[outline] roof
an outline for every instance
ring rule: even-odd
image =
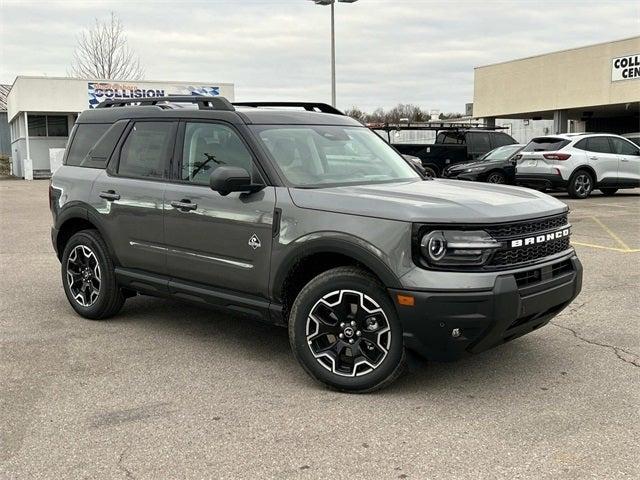
[[[618,43],[636,39],[640,37],[636,36],[629,37],[591,44],[554,51],[531,55],[510,60],[496,62],[489,64],[482,65],[474,67],[474,69],[480,69],[508,63],[516,62],[544,56],[585,49],[600,46],[602,45]]]
[[[11,85],[1,84],[0,85],[0,111],[6,111],[7,109],[7,97],[11,89]]]
[[[121,119],[150,118],[175,118],[216,119],[238,124],[281,125],[338,125],[362,127],[362,124],[348,116],[287,108],[260,108],[240,106],[234,109],[225,109],[163,108],[157,105],[140,105],[138,106],[118,106],[85,110],[78,119],[78,123],[112,123]]]

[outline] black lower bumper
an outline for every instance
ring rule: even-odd
[[[534,188],[566,188],[568,184],[568,180],[564,180],[560,174],[516,174],[516,183],[522,186]]]
[[[535,268],[523,272],[498,276],[492,290],[477,292],[430,292],[398,290],[390,290],[404,330],[405,346],[431,360],[445,361],[454,360],[469,354],[481,352],[526,334],[546,324],[569,304],[580,293],[582,282],[582,266],[577,257],[573,256],[554,265]],[[415,299],[413,307],[398,304],[398,295],[411,296]]]

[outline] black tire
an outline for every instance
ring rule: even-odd
[[[427,167],[423,167],[424,175],[425,176],[428,178],[436,178],[438,177],[437,173],[433,168],[426,166]]]
[[[593,176],[587,170],[577,170],[572,176],[569,182],[568,189],[569,196],[572,198],[581,199],[587,198],[593,190],[594,182]]]
[[[506,184],[506,177],[503,172],[497,171],[493,171],[488,174],[486,178],[486,182],[489,183],[502,184]]]
[[[386,291],[376,278],[361,269],[353,267],[338,267],[318,275],[305,286],[294,301],[289,318],[289,339],[295,357],[310,376],[321,383],[341,391],[353,393],[366,393],[383,388],[393,382],[403,371],[406,363],[402,327],[393,304]],[[313,308],[317,318],[323,315],[329,322],[321,322],[310,317]],[[323,345],[327,350],[317,355]],[[311,328],[315,328],[315,333],[308,334]],[[328,307],[326,303],[333,303],[334,308]],[[330,333],[321,333],[321,328]]]
[[[615,194],[618,190],[618,188],[600,188],[601,193],[606,196],[611,196]]]
[[[66,244],[62,255],[61,268],[63,286],[68,300],[74,310],[83,317],[94,320],[105,319],[117,313],[123,306],[125,298],[116,281],[113,263],[104,240],[96,230],[83,230],[73,235]]]

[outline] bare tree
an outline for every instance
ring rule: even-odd
[[[371,113],[364,112],[355,106],[345,111],[345,114],[354,118],[364,123],[398,123],[402,121],[417,122],[423,122],[428,121],[430,117],[428,111],[416,105],[408,104],[399,104],[387,111],[380,107],[376,109]]]
[[[125,80],[138,80],[144,78],[144,71],[137,56],[129,46],[124,31],[124,27],[118,16],[112,12],[109,19],[105,21],[96,20],[93,28],[83,31],[78,38],[78,43],[73,56],[73,60],[70,72],[73,76],[87,78]]]

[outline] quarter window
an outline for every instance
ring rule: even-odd
[[[80,124],[76,126],[76,131],[68,151],[66,162],[67,165],[74,166],[84,166],[83,162],[88,153],[98,140],[107,130],[110,126],[110,124]]]
[[[167,167],[173,144],[175,124],[171,122],[137,122],[131,130],[121,150],[118,168],[118,174],[125,176],[148,178],[163,178]]]
[[[188,122],[185,127],[184,141],[180,176],[182,180],[197,184],[207,185],[212,172],[220,166],[230,166],[243,168],[253,176],[256,182],[258,173],[254,169],[251,154],[235,131],[229,127],[220,124]]]

